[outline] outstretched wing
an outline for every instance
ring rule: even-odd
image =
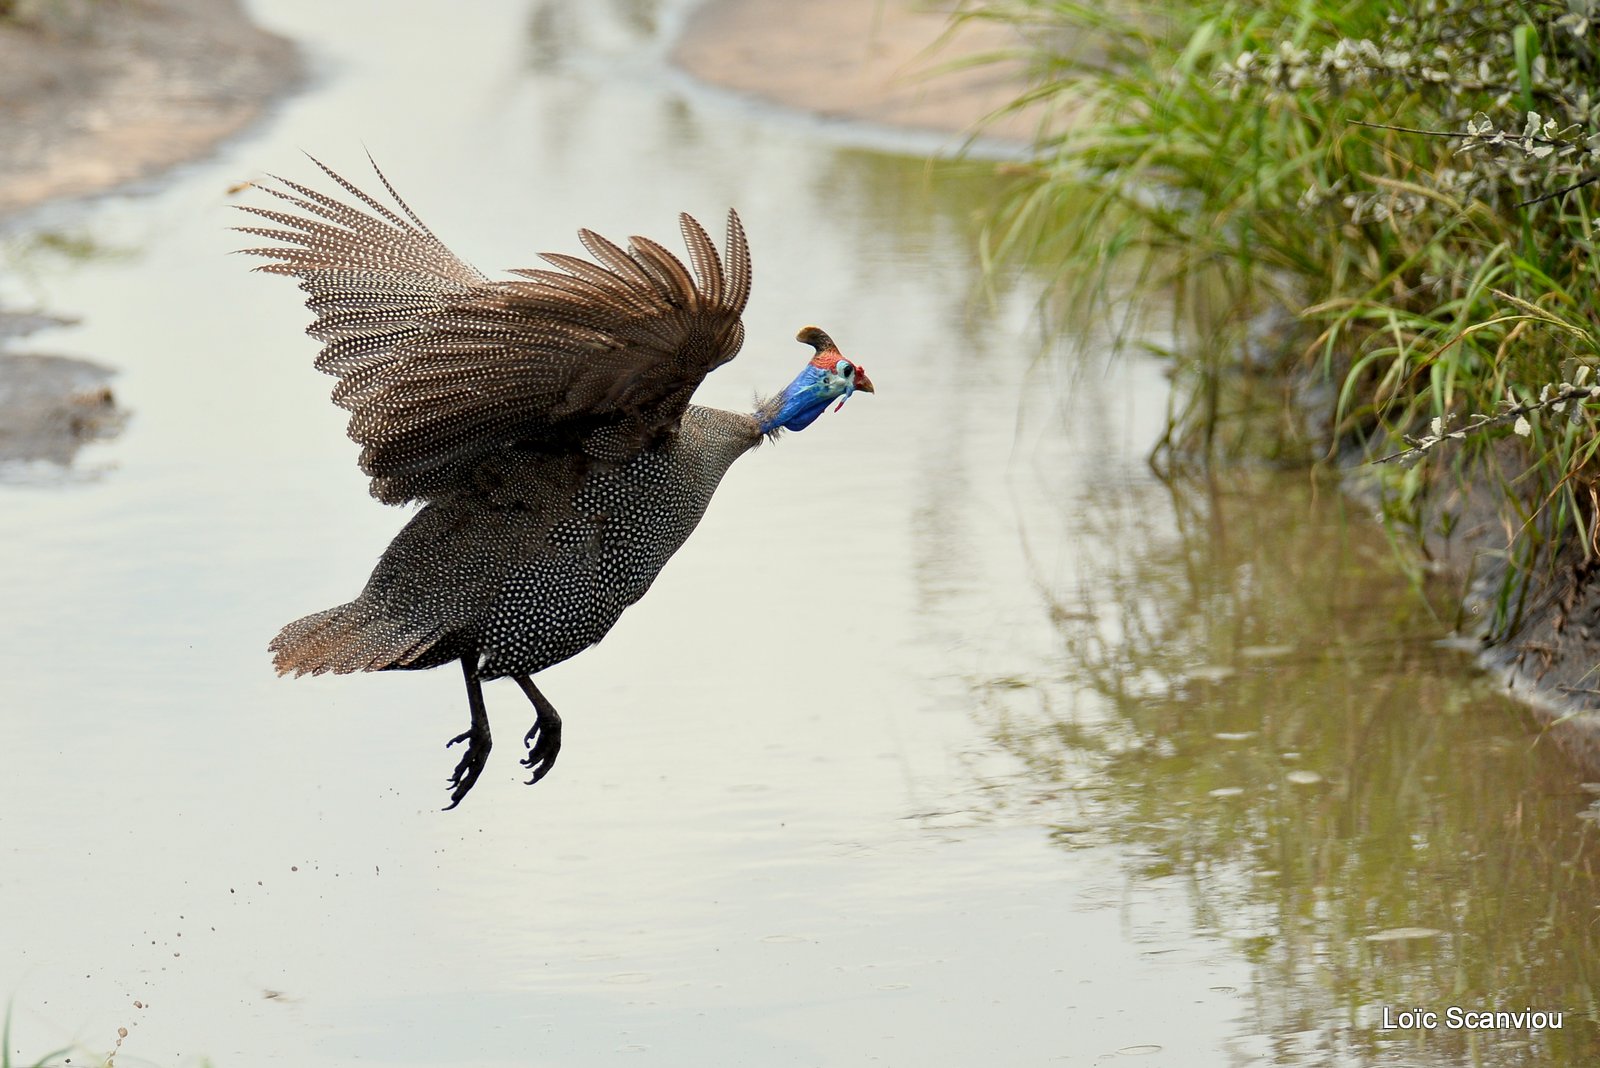
[[[689,215],[679,216],[693,271],[654,241],[634,236],[625,249],[586,229],[579,235],[593,259],[545,253],[550,268],[513,271],[518,281],[490,281],[452,254],[408,207],[374,164],[392,209],[313,159],[348,196],[343,201],[281,178],[260,187],[290,207],[240,207],[274,225],[238,228],[278,244],[241,251],[269,260],[256,270],[296,276],[316,317],[307,332],[325,343],[315,366],[339,379],[332,399],[351,413],[348,435],[363,447],[359,460],[376,496],[389,503],[438,496],[468,478],[477,459],[510,447],[553,451],[604,448],[606,459],[623,460],[675,430],[696,387],[708,372],[736,356],[744,338],[741,316],[751,286],[749,252],[737,215],[729,211],[725,260],[703,228]]]

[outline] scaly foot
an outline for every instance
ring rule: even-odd
[[[542,779],[552,768],[560,751],[562,724],[559,716],[552,713],[549,717],[541,715],[525,736],[525,743],[529,749],[528,755],[520,762],[533,773],[527,784],[531,785]]]
[[[461,742],[467,742],[466,750],[448,782],[452,789],[450,796],[451,801],[444,811],[454,809],[474,786],[485,766],[493,744],[479,680],[473,665],[473,656],[462,658],[462,663],[471,714],[470,729],[447,742],[447,748]]]
[[[444,811],[455,808],[476,783],[486,765],[493,743],[486,728],[480,736],[473,729],[463,733],[447,742],[447,748],[465,741],[468,746],[447,783],[453,788],[450,795],[451,801]]]
[[[536,708],[537,719],[524,738],[529,751],[521,763],[532,772],[528,785],[538,782],[551,770],[561,749],[562,719],[528,676],[512,676]]]

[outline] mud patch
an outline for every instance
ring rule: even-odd
[[[701,81],[829,118],[875,122],[962,135],[981,131],[987,138],[1027,145],[1053,117],[1040,108],[998,115],[1028,86],[1027,68],[1018,53],[1026,44],[1012,28],[993,22],[968,22],[953,30],[950,18],[954,5],[835,0],[795,3],[790,0],[712,0],[695,12],[673,53],[673,60]]]
[[[301,64],[291,43],[251,25],[235,0],[127,0],[108,4],[85,0],[13,0],[0,24],[0,215],[11,214],[49,199],[85,196],[152,175],[175,164],[201,156],[259,115],[276,94],[300,78]]]
[[[58,482],[74,478],[92,477],[95,472],[73,471],[73,463],[83,444],[116,436],[126,421],[126,412],[118,406],[109,384],[115,371],[87,360],[52,355],[0,353],[0,483]],[[0,314],[0,325],[11,318]]]

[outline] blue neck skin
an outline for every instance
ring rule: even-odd
[[[771,434],[781,429],[799,431],[810,425],[827,407],[832,401],[841,397],[847,398],[854,390],[852,384],[843,377],[808,363],[797,376],[781,393],[760,405],[754,414],[762,434]]]

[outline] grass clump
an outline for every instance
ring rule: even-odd
[[[1050,264],[1058,272],[1061,309],[1126,307],[1128,293],[1171,293],[1175,318],[1172,347],[1185,384],[1168,451],[1174,457],[1212,456],[1240,444],[1233,420],[1242,390],[1263,368],[1317,371],[1329,385],[1323,445],[1406,461],[1388,470],[1389,514],[1418,533],[1448,532],[1456,513],[1422,504],[1429,490],[1454,483],[1494,489],[1508,564],[1490,630],[1502,638],[1515,627],[1524,583],[1542,566],[1600,555],[1599,389],[1600,265],[1593,248],[1600,165],[1600,7],[1594,0],[1484,4],[1476,0],[1423,0],[1396,6],[1326,0],[1200,0],[1194,3],[1121,2],[1106,8],[1056,0],[980,0],[956,17],[1004,21],[1018,30],[1034,81],[1016,107],[1047,105],[1055,120],[1038,139],[1019,190],[991,219],[988,252]],[[1275,316],[1294,327],[1261,333]]]

